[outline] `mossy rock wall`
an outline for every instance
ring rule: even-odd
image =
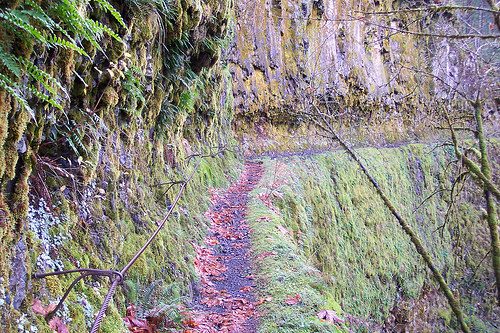
[[[426,266],[409,240],[356,164],[342,151],[305,156],[294,156],[265,161],[266,179],[273,179],[266,189],[260,191],[272,194],[274,205],[281,215],[273,215],[283,227],[292,231],[291,236],[306,262],[315,266],[322,273],[322,282],[317,286],[343,309],[352,329],[357,332],[400,331],[445,332],[458,330],[453,314]],[[420,145],[411,145],[388,149],[360,149],[356,152],[401,215],[411,222],[411,227],[416,231],[436,265],[460,301],[471,328],[476,332],[493,332],[500,314],[494,300],[496,292],[490,257],[483,261],[489,250],[489,233],[486,221],[482,219],[481,208],[484,204],[480,190],[470,185],[456,184],[452,207],[450,192],[452,184],[458,175],[452,150]],[[271,246],[267,250],[279,251]]]
[[[148,2],[130,1],[115,4],[128,28],[121,27],[111,14],[94,5],[82,6],[83,14],[114,30],[123,42],[106,35],[98,41],[103,53],[84,40],[82,44],[90,59],[67,49],[53,50],[30,40],[24,41],[14,33],[1,29],[0,43],[3,50],[32,61],[58,81],[69,94],[61,101],[63,112],[31,96],[28,101],[34,111],[32,117],[6,90],[0,89],[0,252],[0,323],[2,332],[51,332],[41,315],[35,315],[30,307],[34,298],[41,300],[44,306],[58,301],[72,281],[75,274],[34,280],[32,274],[65,269],[88,268],[120,270],[146,241],[167,212],[179,188],[178,184],[170,187],[170,183],[184,180],[193,170],[198,154],[214,156],[204,158],[165,227],[154,242],[131,268],[125,278],[125,285],[118,288],[100,332],[124,332],[122,317],[134,291],[131,286],[144,286],[161,279],[165,285],[173,284],[177,296],[191,294],[195,274],[192,263],[193,251],[188,241],[199,242],[205,233],[206,220],[203,215],[209,204],[206,192],[209,187],[225,186],[239,175],[239,155],[221,148],[232,148],[235,144],[231,131],[232,107],[231,78],[227,67],[220,62],[220,45],[227,37],[232,1],[215,1],[204,3],[198,1]],[[88,331],[109,287],[109,279],[96,277],[79,282],[66,302],[61,316],[72,332]],[[35,1],[46,12],[50,12],[51,1]],[[15,2],[10,8],[22,8],[25,2]],[[157,8],[158,3],[168,4],[169,8]]]
[[[333,0],[295,1],[263,1],[236,1],[236,27],[235,44],[230,55],[230,67],[234,82],[235,114],[234,126],[239,140],[247,144],[249,152],[258,153],[268,150],[290,150],[294,145],[316,147],[324,147],[324,142],[319,142],[311,135],[315,131],[301,112],[308,112],[317,107],[337,117],[339,127],[361,141],[372,141],[374,134],[383,134],[385,142],[392,143],[411,138],[424,131],[425,124],[414,121],[427,111],[425,104],[429,104],[434,92],[431,80],[419,78],[410,68],[426,60],[425,47],[409,34],[398,34],[384,26],[395,28],[405,26],[412,20],[411,14],[395,15],[371,15],[366,17],[367,22],[362,22],[363,12],[386,11],[400,8],[398,2],[386,1],[353,1]],[[409,24],[407,29],[418,31],[418,24]]]

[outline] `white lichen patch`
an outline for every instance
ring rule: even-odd
[[[82,305],[84,313],[85,318],[85,322],[87,326],[87,327],[91,327],[95,319],[95,310],[93,306],[90,303],[85,294],[81,294],[78,298],[78,302]]]
[[[27,218],[28,218],[28,226],[34,233],[36,238],[41,241],[43,251],[37,259],[37,266],[41,271],[54,270],[63,270],[64,266],[61,260],[51,256],[51,250],[56,249],[64,244],[65,240],[66,241],[72,238],[63,227],[64,217],[59,217],[52,213],[43,199],[41,198],[37,207],[34,204],[29,206]]]

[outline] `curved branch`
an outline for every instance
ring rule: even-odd
[[[455,315],[463,331],[467,333],[471,331],[470,330],[465,322],[463,315],[458,302],[450,288],[439,271],[434,264],[429,254],[423,246],[422,243],[417,235],[410,226],[408,222],[399,214],[390,200],[381,189],[379,185],[366,168],[359,158],[354,152],[339,136],[333,128],[328,122],[322,113],[318,111],[317,113],[322,119],[324,126],[320,126],[331,134],[331,139],[336,140],[357,164],[373,186],[376,192],[386,207],[390,210],[392,214],[398,221],[401,227],[408,236],[409,236],[417,251],[423,259],[433,274]]]
[[[491,13],[496,14],[500,14],[499,10],[484,8],[477,7],[473,6],[446,5],[431,5],[427,7],[412,8],[397,10],[387,11],[373,12],[353,11],[361,13],[365,15],[385,15],[402,13],[411,12],[421,12],[430,11],[437,12],[449,10],[453,10],[476,11],[482,11]]]

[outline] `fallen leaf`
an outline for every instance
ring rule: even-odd
[[[344,323],[344,320],[340,318],[336,315],[336,311],[332,310],[327,310],[323,309],[317,313],[318,318],[324,320],[325,320],[333,324],[337,323],[335,322]]]
[[[137,314],[136,307],[133,303],[129,303],[129,305],[126,309],[126,313],[127,317],[130,317],[135,319]]]
[[[61,321],[59,317],[55,317],[49,321],[49,324],[50,328],[58,333],[69,333],[69,331],[66,325]]]
[[[45,310],[45,315],[46,315],[52,312],[57,306],[56,304],[53,303],[49,304],[46,308],[45,306],[44,312]]]
[[[282,226],[280,225],[278,225],[275,227],[285,235],[289,233],[289,230],[288,230]]]
[[[44,317],[49,313],[53,311],[57,306],[56,304],[52,303],[48,305],[48,306],[44,308],[40,300],[36,299],[34,299],[32,305],[32,309],[35,314],[40,314],[44,316]]]
[[[295,305],[299,303],[300,301],[300,296],[297,292],[295,295],[295,297],[292,297],[287,295],[287,301],[285,301],[285,304],[290,305]]]
[[[257,306],[265,302],[270,302],[274,299],[270,296],[269,296],[265,298],[259,298],[259,301],[255,302],[254,305]]]
[[[278,253],[275,251],[271,251],[267,252],[262,252],[256,260],[257,261],[258,261],[268,256],[272,255],[276,255]]]
[[[226,281],[227,279],[223,277],[212,277],[211,280],[214,281]]]
[[[37,299],[33,299],[32,308],[33,312],[36,314],[40,314],[44,316],[45,316],[45,314],[43,306],[40,300]]]
[[[216,237],[210,236],[209,236],[204,239],[204,243],[209,246],[214,246],[218,244],[219,244],[219,242]]]

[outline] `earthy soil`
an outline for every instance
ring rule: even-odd
[[[251,265],[249,235],[251,231],[245,219],[249,192],[253,189],[260,179],[263,172],[261,163],[255,162],[247,162],[239,181],[222,194],[212,190],[212,209],[205,214],[211,219],[210,235],[205,238],[204,242],[206,246],[194,246],[197,254],[195,261],[195,268],[201,279],[200,293],[195,300],[195,311],[193,315],[196,326],[190,332],[256,332],[258,313],[255,308],[256,301],[253,290],[255,283],[251,270]]]

